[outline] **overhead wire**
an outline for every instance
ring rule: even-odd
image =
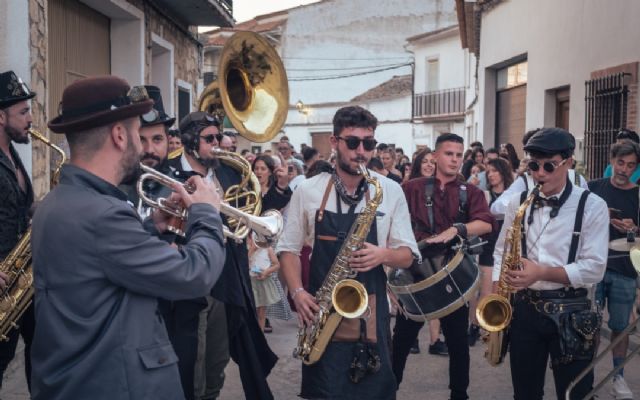
[[[402,64],[393,65],[388,67],[375,69],[373,70],[340,75],[316,76],[289,77],[288,78],[289,81],[308,81],[325,80],[340,79],[371,74],[384,71],[396,69],[412,65],[412,63],[406,63]]]

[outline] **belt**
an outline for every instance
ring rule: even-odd
[[[568,288],[570,289],[550,290],[541,291],[528,289],[518,292],[515,297],[516,301],[521,301],[526,302],[533,306],[537,312],[545,314],[559,314],[588,309],[592,306],[590,300],[586,298],[587,293],[587,289],[578,289]]]

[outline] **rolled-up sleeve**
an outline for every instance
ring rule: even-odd
[[[287,213],[287,218],[283,232],[277,243],[276,249],[276,253],[285,252],[289,252],[299,256],[302,248],[304,244],[307,233],[307,222],[305,217],[304,202],[304,190],[295,190],[289,203],[289,207]]]
[[[576,261],[564,267],[572,287],[580,287],[599,283],[603,279],[606,268],[608,254],[609,232],[609,215],[606,203],[601,198],[594,194],[588,196],[584,214],[583,224]]]
[[[497,218],[502,219],[506,214],[507,208],[510,202],[516,195],[520,195],[522,192],[526,190],[526,186],[522,177],[517,177],[514,181],[504,192],[503,194],[496,199],[493,203],[490,208],[491,213]]]
[[[411,218],[405,196],[399,185],[394,183],[397,188],[394,192],[394,201],[391,206],[394,211],[391,220],[389,236],[387,242],[387,247],[393,249],[408,246],[416,259],[422,258],[418,249],[414,234],[411,227]]]
[[[96,236],[102,241],[100,248],[106,277],[115,284],[141,294],[173,300],[187,299],[207,295],[219,277],[223,267],[225,258],[225,248],[223,244],[222,222],[218,212],[211,205],[195,204],[190,208],[186,229],[187,243],[178,250],[144,230],[133,209],[125,206],[121,207],[115,206],[109,208],[99,216],[96,226]]]

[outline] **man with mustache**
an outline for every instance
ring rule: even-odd
[[[226,256],[224,268],[218,284],[211,290],[210,295],[172,303],[164,312],[172,342],[179,352],[181,377],[187,400],[217,398],[224,384],[224,370],[231,356],[238,365],[246,398],[262,400],[273,398],[266,379],[277,358],[268,345],[256,318],[249,272],[248,251],[245,241],[237,242],[229,238],[226,242]],[[241,177],[238,171],[226,164],[220,162],[215,151],[224,137],[220,132],[221,123],[217,118],[205,112],[197,111],[189,114],[182,119],[179,126],[184,150],[182,156],[169,161],[174,179],[182,181],[194,175],[200,176],[206,181],[214,183],[221,194],[229,187],[240,183]]]
[[[33,372],[33,399],[183,399],[176,354],[170,343],[164,321],[158,309],[158,298],[177,300],[208,294],[220,275],[225,253],[219,212],[220,198],[213,186],[199,177],[192,177],[188,182],[197,188],[191,195],[179,183],[172,187],[176,197],[188,210],[184,244],[178,249],[155,237],[144,229],[137,213],[117,185],[137,174],[142,150],[140,139],[140,116],[151,111],[153,102],[143,91],[131,91],[126,81],[114,76],[100,76],[77,80],[64,90],[58,116],[47,124],[52,131],[65,134],[70,150],[70,161],[62,167],[60,182],[43,200],[34,216],[32,238],[36,323],[32,350]]]
[[[639,200],[638,186],[630,180],[640,161],[640,149],[637,144],[630,140],[626,139],[613,144],[610,151],[610,157],[613,174],[609,177],[589,182],[589,189],[605,200],[610,210],[610,218],[609,237],[610,241],[623,238],[634,239],[638,232]],[[609,314],[608,325],[612,333],[612,342],[627,327],[634,304],[636,295],[636,279],[638,275],[630,260],[628,252],[621,252],[610,249],[603,281],[598,284],[596,295],[596,299],[602,307],[607,306]],[[622,368],[614,378],[611,390],[616,399],[632,399],[633,395],[623,377],[624,372]],[[622,363],[627,354],[629,341],[627,336],[612,350],[613,366],[616,367]]]
[[[140,117],[140,139],[142,146],[142,154],[141,163],[156,170],[165,175],[169,175],[171,171],[167,158],[168,154],[169,132],[169,128],[175,121],[175,117],[170,117],[165,113],[161,93],[159,87],[147,85],[134,87],[137,90],[144,90],[154,102],[153,107],[149,112]],[[137,206],[138,211],[142,218],[146,217],[150,215],[150,208],[139,199],[139,195],[137,191],[137,178],[133,182],[129,182],[121,188],[127,193],[130,200]],[[147,196],[155,200],[159,197],[165,197],[172,193],[170,189],[154,180],[145,180],[143,188]]]
[[[28,228],[30,223],[30,211],[34,198],[31,183],[25,168],[16,150],[12,143],[29,143],[28,130],[31,126],[32,120],[29,99],[35,97],[36,93],[30,91],[26,84],[12,71],[0,73],[0,261],[4,260],[11,251]],[[2,384],[2,377],[9,363],[13,358],[20,333],[25,343],[25,368],[27,383],[30,388],[31,380],[31,370],[30,353],[34,327],[33,322],[33,306],[29,306],[18,323],[21,328],[10,330],[8,341],[0,341],[0,388]],[[4,287],[7,276],[0,272],[0,286]]]
[[[351,269],[358,275],[354,277],[365,286],[368,294],[368,310],[359,318],[344,318],[337,328],[324,353],[316,364],[302,366],[301,397],[307,399],[395,399],[396,381],[391,366],[389,327],[389,310],[386,293],[386,278],[382,265],[406,269],[419,254],[409,223],[409,214],[406,201],[398,184],[371,170],[370,175],[379,181],[383,195],[364,245],[353,252],[348,261]],[[359,173],[359,164],[366,165],[371,158],[376,146],[374,135],[378,120],[370,112],[359,106],[348,106],[338,110],[333,119],[333,134],[330,138],[331,147],[337,153],[336,166],[334,173],[321,173],[299,184],[290,201],[286,226],[277,246],[283,272],[298,314],[300,324],[311,325],[319,310],[315,295],[329,272],[347,237],[348,232],[367,202],[374,197],[373,189]],[[302,287],[300,252],[305,244],[313,242],[308,292]]]

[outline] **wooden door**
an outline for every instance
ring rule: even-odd
[[[522,138],[525,132],[526,122],[526,85],[522,85],[497,92],[496,117],[496,146],[506,143],[512,143],[520,156],[522,155]]]

